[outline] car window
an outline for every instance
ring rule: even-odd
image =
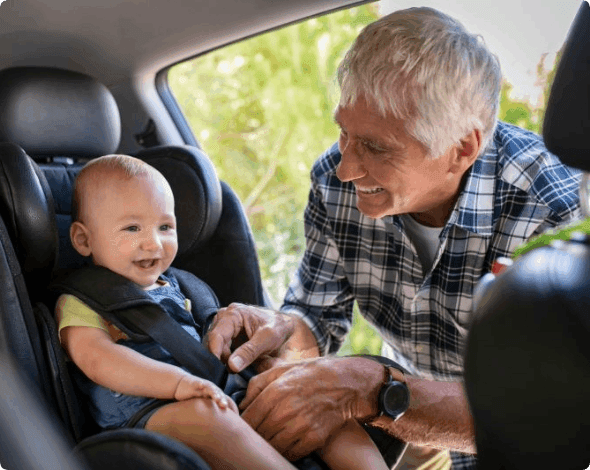
[[[197,140],[215,164],[221,179],[229,183],[243,202],[256,240],[264,283],[275,304],[279,306],[304,249],[303,212],[309,189],[309,171],[313,161],[337,140],[338,130],[333,121],[333,111],[338,98],[335,74],[338,63],[361,29],[381,15],[409,5],[386,1],[334,12],[236,43],[174,66],[168,72],[168,83]],[[528,80],[537,88],[539,97],[528,99],[513,91],[514,86],[507,77],[503,82],[499,118],[540,133],[544,111],[544,99],[548,94],[559,55],[542,54],[538,59],[537,68]],[[340,353],[363,352],[379,353],[381,340],[355,312],[355,325]]]
[[[377,5],[372,4],[336,12],[308,20],[231,45],[172,67],[169,71],[168,83],[197,140],[216,166],[220,179],[229,183],[241,199],[253,230],[259,254],[263,281],[276,306],[280,305],[290,279],[304,250],[303,213],[309,190],[309,171],[314,160],[337,140],[338,130],[333,121],[333,111],[338,97],[334,80],[337,66],[342,56],[363,27],[378,17]],[[378,353],[381,341],[371,330],[357,327],[355,349]]]

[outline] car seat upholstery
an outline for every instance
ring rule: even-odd
[[[521,257],[500,275],[486,275],[478,287],[476,306],[467,344],[465,366],[465,382],[467,394],[474,419],[479,470],[551,469],[582,470],[590,466],[590,315],[590,239],[588,234],[578,234],[568,242],[535,249]],[[543,132],[547,147],[568,165],[590,172],[590,5],[583,1],[571,28],[555,77],[546,111]]]
[[[96,429],[88,425],[72,388],[53,320],[51,298],[45,290],[56,270],[79,267],[87,261],[75,252],[69,241],[69,226],[71,222],[71,198],[75,176],[87,161],[102,155],[116,152],[120,136],[119,116],[117,106],[108,89],[91,78],[75,72],[41,67],[20,67],[0,71],[0,186],[0,276],[5,281],[0,306],[0,326],[3,343],[29,385],[47,405],[48,412],[60,418],[71,443],[78,442]],[[236,301],[264,305],[265,300],[253,237],[239,200],[228,185],[218,181],[213,165],[205,154],[193,146],[163,146],[142,150],[137,156],[159,169],[169,181],[175,196],[179,238],[179,251],[174,265],[194,273],[212,287],[223,305]],[[91,462],[97,459],[94,445],[114,448],[115,444],[106,436],[83,448]],[[138,436],[137,430],[127,430],[135,442],[135,449],[144,449],[155,444],[152,437]],[[196,460],[192,465],[178,468],[205,468]],[[173,469],[177,467],[165,466],[153,468]]]
[[[60,428],[37,397],[20,375],[12,357],[7,351],[0,351],[0,414],[0,466],[5,469],[16,470],[86,470],[86,466],[78,459],[72,455],[70,448],[62,437]]]

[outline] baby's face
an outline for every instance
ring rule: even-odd
[[[94,263],[108,268],[147,289],[153,288],[160,275],[170,266],[175,257],[178,248],[173,196],[167,184],[159,178],[145,175],[131,179],[112,177],[112,183],[96,191],[95,197],[89,199],[86,225],[89,231],[89,239]]]

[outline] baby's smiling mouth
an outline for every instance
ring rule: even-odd
[[[138,265],[141,268],[150,268],[154,266],[157,263],[158,259],[153,258],[155,259],[147,259],[135,261],[134,264]]]

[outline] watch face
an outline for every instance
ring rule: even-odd
[[[406,385],[402,382],[392,381],[384,386],[381,395],[381,409],[383,413],[395,419],[400,417],[409,407],[409,391]]]

